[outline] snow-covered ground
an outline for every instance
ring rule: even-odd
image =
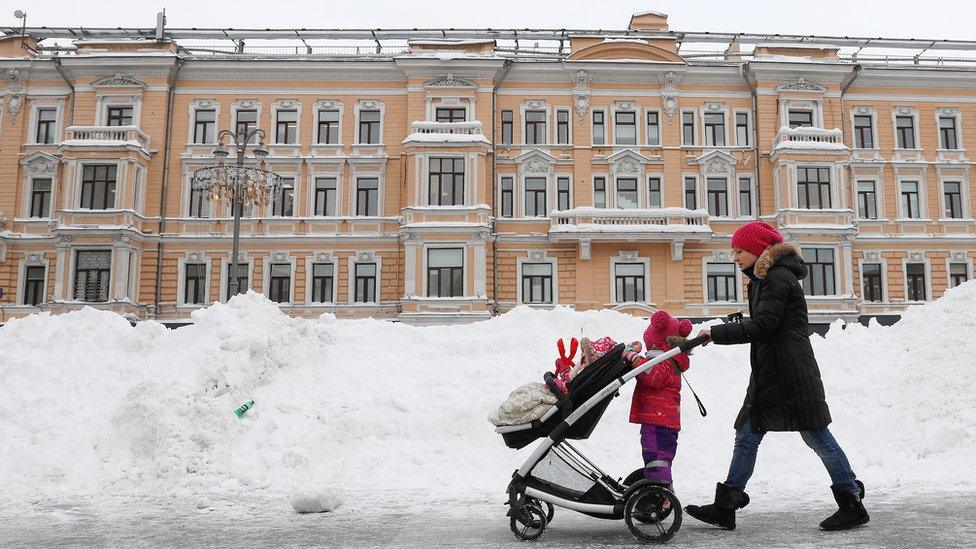
[[[151,321],[132,326],[116,314],[89,309],[59,316],[34,316],[10,322],[0,329],[0,504],[8,509],[30,502],[84,499],[92,508],[110,507],[122,498],[161,498],[194,510],[253,496],[281,502],[284,513],[305,505],[322,507],[344,502],[345,512],[393,506],[432,510],[442,503],[462,506],[501,502],[510,476],[533,446],[517,452],[507,448],[485,418],[515,386],[540,379],[558,357],[555,339],[583,335],[629,341],[639,339],[646,321],[612,312],[539,311],[523,308],[475,325],[421,328],[375,320],[292,319],[260,295],[250,294],[194,312],[193,325],[173,331]],[[834,421],[831,427],[871,494],[971,492],[976,483],[976,336],[976,282],[968,282],[932,303],[912,309],[893,327],[834,324],[826,337],[812,336]],[[709,411],[703,419],[686,388],[675,474],[677,493],[688,502],[708,497],[727,469],[733,433],[731,424],[744,395],[749,373],[747,346],[708,346],[695,351],[688,377]],[[829,480],[816,456],[792,433],[766,437],[750,492],[771,503],[810,498],[830,507]],[[638,429],[627,421],[632,383],[611,406],[592,438],[576,445],[606,470],[623,475],[640,465]],[[252,399],[256,405],[239,420],[233,409]]]

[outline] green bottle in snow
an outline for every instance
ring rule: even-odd
[[[239,419],[256,403],[252,400],[241,405],[241,406],[234,410],[234,412]]]

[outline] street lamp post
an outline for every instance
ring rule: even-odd
[[[281,177],[267,168],[265,162],[268,152],[264,145],[265,132],[260,129],[247,130],[243,128],[234,133],[229,130],[222,130],[218,135],[218,145],[213,151],[214,157],[218,158],[218,164],[196,170],[193,174],[192,189],[208,191],[207,200],[214,201],[224,199],[230,202],[233,212],[234,220],[228,297],[240,294],[239,267],[240,219],[244,205],[257,206],[266,206],[281,190]],[[251,148],[254,156],[261,159],[258,167],[244,165],[246,151],[249,143],[254,137],[258,138],[257,146]],[[232,139],[232,147],[236,153],[236,161],[234,166],[226,166],[224,160],[231,154],[224,145],[227,138]]]

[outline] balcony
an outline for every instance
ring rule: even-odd
[[[135,126],[70,126],[65,131],[65,140],[59,144],[61,149],[82,149],[87,150],[108,149],[112,150],[123,149],[129,149],[141,151],[147,155],[151,154],[150,148],[150,137]]]
[[[783,126],[773,141],[773,155],[784,152],[843,153],[849,152],[849,148],[843,143],[843,132],[839,129],[825,129],[810,127],[798,127],[794,128]]]
[[[481,144],[490,145],[490,142],[483,133],[482,125],[480,121],[454,122],[415,121],[411,123],[411,132],[403,141],[403,145],[412,144]]]
[[[668,242],[672,244],[672,257],[677,260],[681,258],[681,248],[685,240],[706,240],[712,235],[707,211],[680,208],[638,209],[610,209],[582,207],[570,210],[554,211],[550,214],[549,239],[555,241],[579,241],[582,247],[581,258],[588,259],[590,241],[643,242]]]
[[[855,233],[857,225],[854,216],[854,212],[849,209],[819,209],[785,208],[777,211],[773,223],[785,231],[804,234],[827,235],[851,235]]]

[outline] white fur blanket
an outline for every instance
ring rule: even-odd
[[[557,403],[557,399],[543,383],[533,382],[524,385],[512,391],[506,401],[501,404],[498,409],[489,415],[489,421],[497,426],[522,424],[530,422],[541,417],[549,408]]]

